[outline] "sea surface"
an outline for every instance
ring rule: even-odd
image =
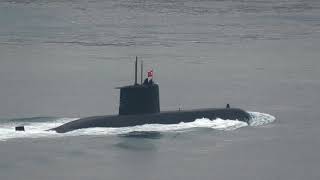
[[[50,180],[65,179],[86,180],[90,179],[135,180],[147,179],[152,180],[213,180],[246,180],[250,179],[265,180],[320,180],[320,117],[319,112],[320,104],[320,0],[0,0],[0,180]],[[220,119],[210,120],[204,117],[193,122],[170,125],[146,125],[127,128],[95,128],[79,130],[64,134],[59,134],[46,130],[79,118],[96,115],[117,114],[119,105],[119,91],[116,87],[134,84],[133,63],[136,56],[144,62],[144,71],[154,69],[154,81],[159,83],[161,110],[168,110],[223,107],[227,104],[247,110],[253,118],[249,124],[233,120],[224,121]],[[24,125],[27,132],[14,132],[14,126]]]

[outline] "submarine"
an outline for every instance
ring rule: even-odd
[[[110,127],[114,128],[135,126],[147,124],[177,124],[183,122],[192,122],[200,118],[207,118],[211,120],[219,118],[225,120],[237,120],[249,123],[251,117],[249,113],[239,108],[231,108],[229,104],[224,108],[210,108],[204,109],[182,110],[181,109],[173,111],[160,111],[159,90],[159,85],[153,81],[153,70],[148,71],[148,76],[142,83],[143,75],[143,64],[141,60],[141,83],[137,83],[137,72],[138,60],[136,56],[135,65],[135,79],[134,84],[117,88],[120,89],[120,102],[118,115],[110,115],[86,117],[66,123],[50,130],[56,131],[58,133],[66,133],[74,130],[97,127]]]

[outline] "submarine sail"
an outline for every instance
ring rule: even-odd
[[[135,80],[133,85],[120,87],[120,98],[119,115],[114,115],[98,116],[83,118],[65,124],[50,130],[54,130],[59,133],[64,133],[75,130],[80,129],[94,127],[126,127],[147,124],[175,124],[183,122],[192,122],[199,118],[207,118],[213,120],[218,118],[226,120],[238,120],[248,123],[251,117],[249,113],[241,109],[235,108],[230,108],[229,103],[226,108],[214,108],[200,109],[181,111],[182,110],[172,111],[160,112],[159,85],[153,82],[153,70],[148,72],[148,76],[141,85],[137,83],[137,67],[138,61],[136,56],[135,67]],[[141,64],[141,72],[143,68]],[[141,83],[142,81],[142,75],[141,77]]]
[[[138,114],[155,113],[159,113],[160,111],[159,94],[159,87],[158,85],[154,83],[152,79],[149,80],[147,77],[144,82],[145,83],[138,84],[137,81],[137,64],[138,62],[136,57],[135,66],[135,81],[134,85],[120,87],[120,98],[119,115],[131,115]],[[142,74],[143,68],[141,64],[141,74]],[[142,81],[142,75],[141,76],[141,83]]]

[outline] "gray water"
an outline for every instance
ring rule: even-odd
[[[160,86],[161,110],[188,109],[206,107],[224,107],[227,103],[247,110],[271,114],[276,117],[276,122],[256,127],[248,126],[229,131],[223,131],[207,128],[194,129],[180,132],[165,132],[156,137],[144,138],[100,135],[51,138],[21,138],[0,142],[0,179],[134,179],[244,179],[291,179],[319,179],[320,121],[319,117],[320,63],[320,1],[316,0],[180,0],[93,0],[74,0],[70,1],[56,0],[0,0],[0,118],[3,123],[11,119],[37,117],[77,118],[86,116],[117,113],[119,96],[116,87],[133,83],[133,61],[136,55],[145,62],[145,69],[154,68],[154,79]]]

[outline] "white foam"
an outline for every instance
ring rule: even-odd
[[[206,128],[210,128],[220,130],[232,130],[249,125],[247,123],[236,120],[227,120],[217,119],[212,121],[212,120],[205,118],[200,118],[202,119],[197,119],[193,122],[186,123],[182,122],[178,124],[148,124],[137,126],[130,127],[116,128],[93,128],[81,129],[69,132],[68,135],[112,135],[123,134],[135,131],[153,131],[162,132],[173,131],[184,130],[192,128],[200,128],[198,127]]]
[[[23,124],[21,123],[8,123],[0,124],[0,141],[2,141],[14,138],[36,138],[70,136],[95,135],[114,135],[123,134],[135,131],[156,131],[160,132],[175,131],[181,131],[193,128],[209,128],[226,131],[233,130],[244,127],[249,125],[246,123],[241,121],[235,120],[225,120],[219,119],[211,120],[206,118],[196,119],[194,122],[163,125],[165,124],[147,124],[138,126],[118,128],[93,128],[81,129],[69,132],[64,134],[60,134],[53,131],[46,131],[49,129],[59,126],[63,124],[78,119],[76,118],[59,118],[55,120],[48,122],[24,122],[25,130],[27,130],[23,132],[15,131],[14,127]],[[259,126],[267,124],[273,122],[276,118],[273,116],[268,114],[256,112],[249,112],[252,118],[249,124],[251,126]]]
[[[260,126],[274,122],[276,118],[273,116],[269,114],[257,112],[247,112],[251,115],[251,119],[249,123],[250,126]]]
[[[33,138],[48,137],[52,137],[59,136],[59,134],[58,134],[53,131],[47,131],[47,130],[61,125],[68,122],[79,119],[77,118],[57,118],[56,120],[49,122],[28,122],[10,123],[0,124],[0,141],[1,141],[14,138]],[[19,125],[24,125],[25,127],[25,131],[15,131],[15,126],[21,126]]]

